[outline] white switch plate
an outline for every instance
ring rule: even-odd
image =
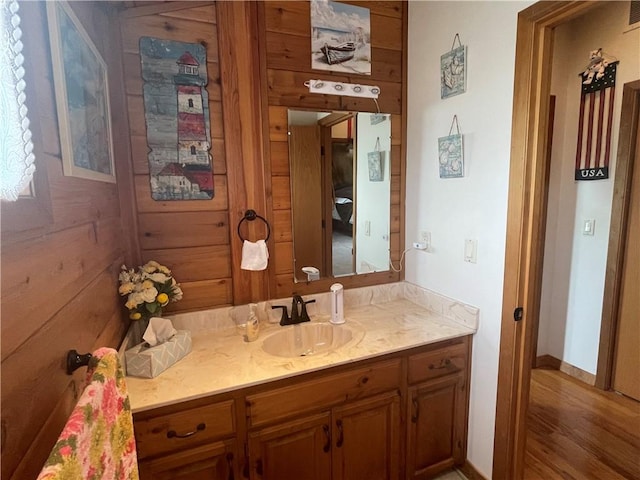
[[[364,233],[366,236],[370,236],[370,233],[371,223],[369,220],[365,220],[364,225]]]
[[[477,263],[477,240],[473,239],[466,239],[464,249],[464,261],[471,263]]]
[[[595,231],[595,219],[585,219],[583,225],[583,235],[586,235],[593,236]]]

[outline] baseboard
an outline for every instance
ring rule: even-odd
[[[456,468],[469,480],[489,480],[484,476],[467,460],[465,460],[464,464]]]
[[[596,376],[595,375],[585,371],[568,363],[558,359],[550,355],[543,355],[537,357],[535,362],[536,368],[548,368],[558,370],[578,380],[591,386],[595,385]]]

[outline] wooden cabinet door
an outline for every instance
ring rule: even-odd
[[[325,412],[293,421],[262,429],[249,434],[249,451],[251,475],[250,479],[279,480],[293,479],[298,480],[328,480],[331,476],[331,437],[330,424],[331,418],[329,412]]]
[[[409,389],[407,412],[408,431],[407,454],[407,478],[416,479],[430,478],[433,474],[464,462],[466,451],[464,442],[467,416],[464,375],[458,374],[415,386]]]
[[[400,402],[400,397],[395,391],[335,408],[333,412],[333,480],[394,480],[399,478]]]
[[[236,476],[237,469],[235,440],[231,439],[191,449],[152,460],[144,460],[139,463],[140,480],[233,480]]]

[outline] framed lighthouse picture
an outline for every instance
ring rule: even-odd
[[[210,152],[211,140],[208,95],[207,90],[206,49],[201,44],[142,37],[140,42],[145,118],[146,123],[151,194],[153,199],[158,201],[177,200],[203,200],[212,199],[214,195],[212,164]]]

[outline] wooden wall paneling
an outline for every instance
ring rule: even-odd
[[[271,174],[275,176],[283,175],[288,176],[289,174],[289,146],[287,142],[277,141],[271,141],[270,144]]]
[[[291,203],[290,180],[289,176],[272,176],[272,187],[273,209],[276,210],[291,210]]]
[[[284,142],[288,144],[288,109],[285,107],[274,105],[269,105],[268,109],[269,121],[269,139],[273,142]],[[287,165],[287,176],[288,174],[288,163]],[[288,157],[288,149],[287,151],[287,159]]]
[[[390,233],[397,233],[401,231],[401,207],[399,204],[391,205],[390,217]]]
[[[122,238],[125,243],[125,263],[134,264],[138,262],[140,257],[140,246],[138,240],[138,225],[136,217],[136,207],[132,167],[131,146],[129,140],[129,123],[127,111],[126,94],[123,89],[125,74],[123,69],[121,40],[117,18],[117,13],[111,9],[108,14],[109,36],[111,40],[111,46],[108,50],[108,58],[110,82],[110,101],[111,107],[114,160],[120,215],[123,232]],[[100,218],[100,210],[97,217]]]
[[[82,379],[78,378],[69,377],[69,382],[62,393],[58,402],[52,410],[50,415],[31,443],[16,467],[12,478],[19,479],[33,479],[37,477],[51,449],[58,439],[60,432],[68,418],[78,399],[78,392],[82,384]]]
[[[180,279],[180,282],[189,282],[206,280],[211,278],[224,279],[231,278],[230,246],[226,244],[219,245],[170,249],[148,250],[143,251],[142,261],[155,260],[171,269],[174,277]],[[180,259],[177,263],[176,258]]]
[[[6,432],[6,440],[3,444],[2,457],[2,478],[11,478],[11,473],[18,463],[68,386],[70,379],[65,370],[66,354],[69,349],[75,348],[79,351],[89,351],[106,326],[111,323],[122,325],[118,338],[126,326],[121,317],[121,305],[113,282],[123,260],[122,256],[114,261],[84,288],[79,289],[66,305],[48,320],[42,321],[26,342],[2,361],[2,417]],[[48,450],[29,460],[37,464],[39,469],[48,454]],[[74,378],[82,384],[83,373],[79,370]],[[64,423],[55,426],[55,432],[59,435]],[[111,337],[108,344],[115,346]]]
[[[276,242],[280,241],[285,242],[292,241],[292,225],[291,210],[273,210],[273,228],[272,233]]]
[[[186,282],[179,281],[184,294],[183,298],[180,302],[174,303],[170,303],[163,311],[169,313],[195,311],[220,306],[227,306],[233,304],[232,278],[225,278],[223,279],[212,279],[200,281]]]
[[[400,207],[399,212],[399,231],[398,244],[395,249],[391,245],[390,250],[391,258],[400,256],[405,247],[406,241],[405,237],[406,193],[406,183],[407,177],[406,173],[407,143],[407,105],[408,97],[407,93],[408,81],[408,2],[402,2],[402,66],[402,114],[400,118],[392,114],[392,150],[396,148],[396,144],[398,137],[400,140],[400,156],[399,160],[400,170],[400,185],[399,202],[397,203]],[[400,123],[401,129],[400,134],[393,135],[393,123]],[[398,275],[398,280],[404,280],[405,276],[404,269]],[[397,170],[392,163],[392,179]],[[395,162],[395,156],[391,158]],[[397,204],[392,201],[392,205]]]
[[[294,272],[293,267],[293,261],[294,257],[293,248],[293,241],[287,242],[277,242],[275,245],[275,257],[277,261],[275,263],[275,272],[277,276],[286,273],[292,276]]]
[[[30,335],[57,312],[91,281],[104,267],[123,255],[123,251],[120,247],[121,233],[120,223],[116,218],[68,229],[56,234],[35,239],[29,242],[3,247],[2,254],[2,360],[6,358],[28,339]]]
[[[230,223],[234,225],[242,220],[245,211],[250,208],[268,219],[265,185],[267,181],[264,171],[265,140],[263,136],[263,107],[259,50],[255,47],[258,31],[257,4],[248,2],[217,2],[217,13],[220,24],[219,34],[221,78],[224,91],[223,106],[227,157],[229,161],[227,173],[229,179]],[[231,246],[234,287],[233,303],[240,304],[269,298],[268,272],[251,272],[239,269],[243,244],[232,241]],[[259,227],[253,222],[248,222],[248,238],[253,241],[262,237],[255,233]]]
[[[153,1],[145,0],[140,2],[132,2],[126,1],[122,2],[123,6],[127,8],[120,13],[121,18],[130,18],[153,15],[169,15],[173,12],[177,11],[181,11],[187,8],[195,10],[201,13],[203,8],[211,7],[212,1],[197,1],[193,0],[189,2],[189,6],[186,8],[184,2],[180,1]],[[212,13],[206,10],[207,15],[212,15],[215,21],[215,7]],[[182,12],[181,18],[185,18],[189,13]],[[200,18],[201,22],[207,20]]]
[[[155,15],[143,16],[132,18],[127,18],[121,15],[121,25],[123,52],[128,53],[139,53],[139,38],[145,36],[191,43],[200,43],[207,48],[207,62],[219,62],[219,57],[217,37],[217,26],[205,21],[195,21],[191,19],[172,18]],[[189,4],[183,4],[183,8],[189,8]]]
[[[230,237],[230,231],[227,212],[223,211],[205,211],[201,212],[155,213],[139,214],[140,230],[140,243],[144,250],[168,248],[183,248],[212,245],[229,245]]]
[[[269,69],[267,73],[267,79],[269,91],[268,100],[270,105],[277,105],[303,109],[306,108],[324,110],[336,110],[341,108],[341,97],[333,95],[322,95],[313,93],[309,93],[309,89],[303,83],[311,79],[330,80],[340,82],[349,82],[348,77],[344,76],[339,77],[331,74],[317,72],[313,74],[302,72]]]

